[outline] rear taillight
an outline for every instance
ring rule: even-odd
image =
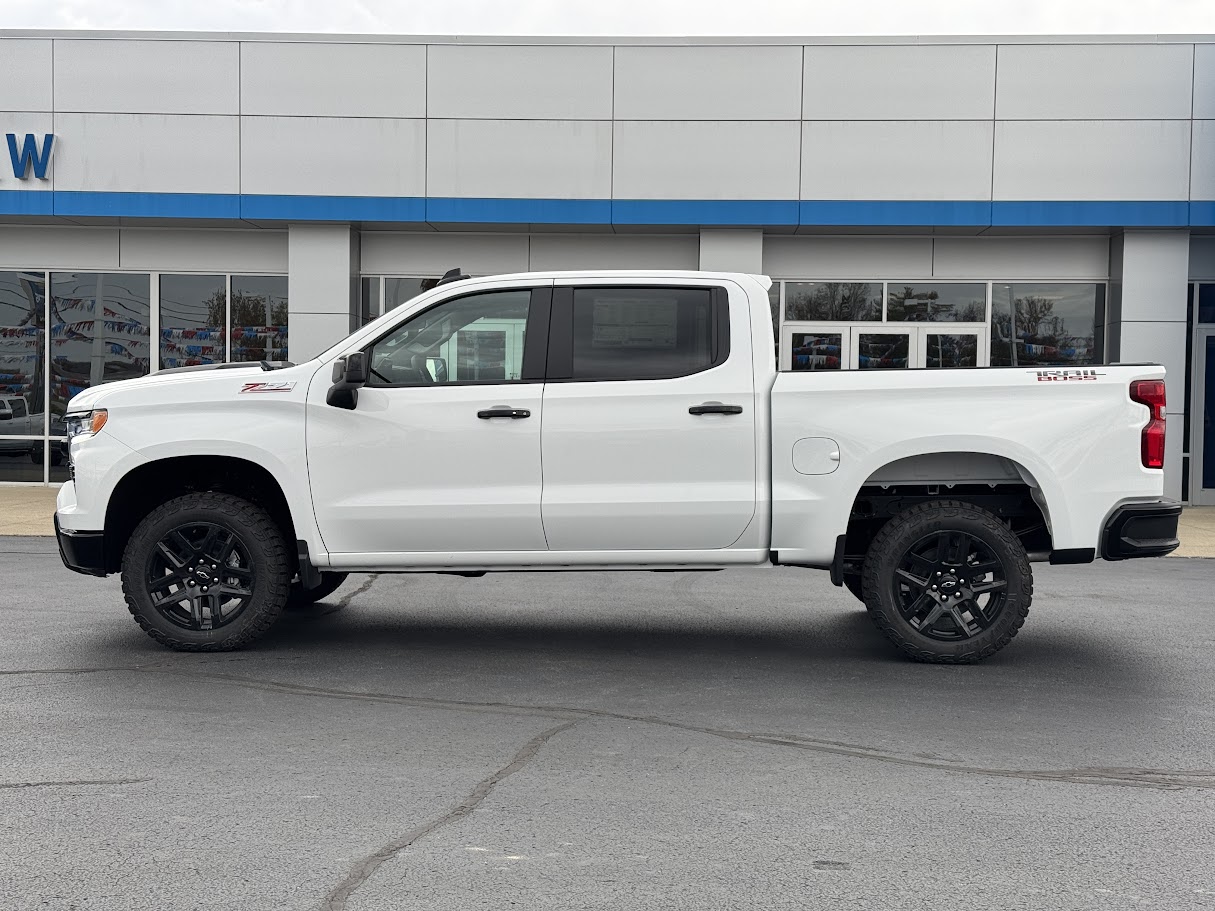
[[[1130,397],[1134,401],[1147,406],[1150,412],[1150,418],[1141,435],[1141,457],[1142,465],[1147,468],[1160,469],[1164,467],[1165,451],[1165,407],[1166,401],[1165,384],[1164,380],[1141,380],[1130,383]]]

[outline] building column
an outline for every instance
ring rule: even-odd
[[[762,272],[763,231],[758,229],[749,230],[701,229],[700,241],[699,269],[705,271],[730,271],[757,274]]]
[[[297,363],[310,359],[348,335],[359,288],[359,233],[349,225],[291,224],[288,229],[289,358]]]
[[[1167,418],[1165,492],[1167,496],[1179,499],[1181,495],[1187,319],[1186,308],[1190,240],[1188,231],[1128,231],[1112,238],[1110,262],[1111,275],[1107,333],[1108,360],[1127,363],[1150,362],[1163,364],[1167,371]]]

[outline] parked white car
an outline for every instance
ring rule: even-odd
[[[70,401],[68,423],[74,479],[59,491],[56,524],[65,565],[97,576],[121,571],[126,601],[137,622],[157,641],[180,650],[219,650],[244,646],[266,631],[288,603],[325,597],[352,571],[480,574],[501,570],[709,570],[743,566],[818,568],[862,598],[878,628],[915,660],[974,662],[1006,646],[1026,619],[1032,592],[1031,561],[1074,563],[1165,554],[1175,548],[1179,504],[1163,498],[1165,371],[1157,365],[1115,365],[1076,369],[951,369],[777,373],[766,277],[732,273],[582,271],[445,281],[299,366],[240,364],[173,370],[87,390]]]

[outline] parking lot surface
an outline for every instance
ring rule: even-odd
[[[0,539],[0,909],[593,909],[806,908],[1210,908],[1215,896],[1215,561],[1177,559],[1037,569],[1036,596],[1027,625],[1009,648],[977,667],[910,664],[880,637],[857,602],[819,573],[789,568],[718,573],[503,574],[477,579],[431,576],[355,576],[323,605],[287,615],[254,650],[215,656],[163,651],[139,631],[121,601],[117,578],[94,580],[66,572],[47,538]]]

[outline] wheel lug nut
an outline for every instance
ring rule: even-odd
[[[932,588],[932,590],[936,591],[938,587],[937,585],[933,585]]]
[[[188,585],[192,587],[196,584],[193,580],[188,580]]]
[[[202,586],[201,590],[204,594],[205,593],[208,591],[208,587],[206,586]]]

